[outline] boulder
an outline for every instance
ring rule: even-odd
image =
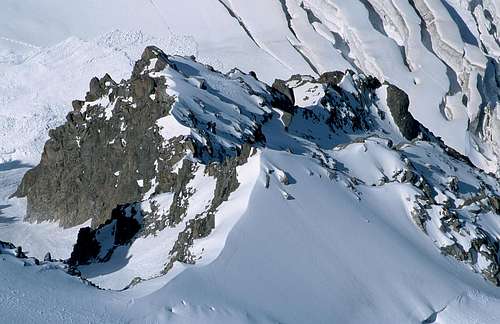
[[[21,246],[17,246],[16,250],[15,251],[15,256],[18,258],[27,258],[26,254],[22,251],[22,247]]]
[[[44,261],[47,262],[52,262],[52,260],[51,253],[49,252],[47,252],[44,257]]]
[[[326,72],[320,75],[319,79],[318,77],[318,82],[326,84],[330,86],[338,86],[344,76],[346,74],[340,71],[332,71],[330,72]]]
[[[277,79],[273,82],[272,87],[272,89],[286,97],[289,100],[288,104],[292,106],[295,104],[295,99],[293,89],[287,86],[286,81],[280,80],[281,79]]]
[[[404,91],[397,87],[391,84],[389,84],[387,88],[387,104],[392,116],[395,123],[398,127],[401,133],[406,139],[411,140],[417,138],[421,131],[420,125],[413,117],[409,111],[410,102],[408,95]]]

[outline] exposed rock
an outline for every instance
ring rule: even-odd
[[[9,242],[5,242],[0,240],[0,252],[1,254],[1,249],[7,249],[12,250],[16,248],[15,245]]]
[[[412,116],[409,111],[409,107],[410,103],[408,95],[404,91],[393,85],[389,84],[387,88],[387,104],[390,110],[395,123],[404,137],[409,140],[417,138],[420,132],[420,125]]]
[[[157,60],[152,67],[152,71],[159,71],[165,68],[167,65],[174,66],[170,61],[165,53],[155,46],[147,46],[143,52],[140,60],[135,63],[132,74],[136,76],[141,75],[146,68],[150,66],[152,60]]]
[[[372,76],[366,76],[363,83],[364,87],[370,90],[375,90],[381,87],[382,85],[382,83],[376,78]]]
[[[70,258],[67,263],[73,266],[77,265],[88,264],[91,260],[96,258],[101,248],[95,237],[95,232],[89,227],[85,227],[80,229],[78,234],[77,241],[72,252]]]
[[[340,72],[325,73],[317,80],[309,76],[295,76],[287,82],[277,79],[271,88],[236,69],[224,75],[186,58],[172,57],[151,46],[146,49],[135,67],[131,78],[118,84],[108,76],[92,79],[85,101],[75,101],[64,125],[50,132],[40,164],[26,174],[17,192],[18,196],[28,196],[28,221],[59,220],[63,226],[73,226],[93,218],[92,228],[81,229],[69,262],[71,271],[78,275],[78,265],[109,261],[117,247],[126,247],[142,236],[154,235],[167,228],[177,235],[168,247],[163,273],[170,270],[175,262],[194,263],[203,256],[195,241],[212,233],[219,208],[239,188],[236,168],[246,163],[253,149],[265,146],[318,161],[318,170],[309,175],[325,176],[332,181],[343,181],[348,191],[361,201],[363,193],[358,187],[372,184],[386,187],[391,183],[407,188],[410,216],[417,227],[437,242],[446,242],[441,251],[467,264],[493,283],[498,284],[498,243],[477,220],[485,213],[499,210],[498,190],[493,182],[477,173],[478,184],[470,184],[466,194],[461,192],[463,179],[456,175],[459,167],[474,173],[468,161],[448,148],[415,120],[408,111],[410,103],[407,94],[393,85],[387,85],[387,104],[395,123],[405,138],[420,140],[410,142],[393,133],[394,127],[382,112],[376,90],[382,85],[376,78],[352,73],[343,81],[345,74]],[[365,180],[348,173],[348,166],[333,158],[332,151],[354,143],[366,143],[368,138],[376,139],[376,145],[394,159],[394,169],[388,171],[381,165],[379,180]],[[278,168],[265,173],[265,187],[269,188],[272,176],[279,181],[276,188],[286,200],[296,199],[283,187],[296,183],[291,175]],[[294,107],[294,90],[301,86],[309,97]],[[432,156],[443,164],[428,173],[430,165],[424,156]],[[182,129],[172,136],[167,129],[161,128],[161,123]],[[284,133],[279,122],[265,123],[279,115],[286,128]],[[204,202],[192,201],[201,190]],[[131,278],[130,286],[148,278]],[[463,248],[464,239],[472,244],[468,251]],[[184,85],[188,90],[175,89],[175,83]],[[231,93],[224,93],[220,84],[227,85]],[[456,169],[442,170],[450,164]],[[285,137],[268,139],[265,135]],[[293,144],[287,143],[288,137],[293,138]]]
[[[295,199],[292,195],[287,192],[283,190],[281,190],[282,197],[286,200],[293,200]]]
[[[276,172],[278,179],[284,186],[285,184],[285,186],[290,184],[290,178],[288,174],[285,171],[278,169],[277,168]]]
[[[266,107],[280,98],[285,110],[293,105],[287,97],[262,84],[253,88],[245,82],[246,76],[236,69],[227,75],[216,75],[241,86],[250,95],[260,101],[256,108],[263,107],[262,111],[239,112],[239,119],[248,118],[248,128],[237,129],[242,138],[233,138],[235,145],[227,148],[228,136],[235,136],[233,132],[221,133],[220,121],[205,120],[206,116],[187,110],[185,115],[175,117],[197,132],[197,136],[173,136],[166,139],[157,122],[170,114],[174,100],[166,94],[167,83],[164,76],[155,74],[165,68],[178,69],[169,57],[155,47],[148,47],[135,66],[131,79],[117,84],[108,77],[92,80],[85,102],[77,101],[73,103],[74,111],[68,115],[66,124],[51,132],[40,165],[27,173],[16,194],[28,197],[28,220],[60,220],[64,226],[74,226],[92,217],[92,228],[81,229],[68,264],[76,270],[79,265],[110,260],[116,247],[131,244],[137,235],[145,236],[156,233],[167,227],[185,226],[171,251],[171,261],[191,262],[192,257],[189,249],[195,239],[209,235],[215,225],[216,210],[238,187],[236,167],[245,163],[251,152],[251,145],[263,145],[266,140],[262,130],[262,123],[266,122],[272,112]],[[185,222],[190,199],[195,191],[189,184],[198,168],[204,168],[207,175],[217,179],[213,197],[204,212]],[[163,193],[172,193],[173,199],[167,213],[164,205],[161,211],[152,202],[150,210],[143,210],[141,202],[149,203],[148,198]],[[197,79],[199,90],[209,91],[211,86],[205,81],[183,75],[194,87]],[[47,192],[42,191],[46,186],[54,189]],[[221,130],[227,132],[227,124]],[[222,144],[217,136],[223,136]]]
[[[472,167],[474,167],[474,165],[467,156],[465,156],[460,153],[452,148],[447,146],[440,140],[439,141],[441,145],[441,146],[448,155],[454,158],[459,161],[465,162],[468,165]]]
[[[490,196],[488,199],[490,204],[492,208],[496,214],[500,215],[500,197],[496,196]]]
[[[425,208],[422,204],[417,201],[417,206],[411,211],[411,215],[414,222],[424,233],[427,233],[427,228],[426,230],[425,224],[430,218]]]
[[[258,78],[255,71],[250,71],[249,74],[251,76],[256,80],[258,80]]]
[[[297,106],[292,114],[284,114],[281,118],[287,130],[296,128],[293,132],[299,131],[300,135],[310,140],[314,140],[318,133],[313,130],[319,125],[328,125],[331,132],[330,137],[334,134],[338,132],[354,133],[362,131],[366,131],[375,126],[377,122],[368,109],[377,100],[374,90],[376,87],[376,79],[363,76],[356,76],[353,80],[353,85],[358,90],[355,94],[345,90],[338,85],[345,74],[337,71],[325,73],[317,80],[308,76],[295,75],[285,83],[295,87],[299,87],[310,84],[312,88],[321,87],[324,91],[317,92],[324,95],[318,98],[318,105],[304,108]]]
[[[319,79],[318,77],[318,82],[326,84],[330,86],[336,86],[340,83],[343,78],[345,74],[346,73],[344,73],[340,71],[333,71],[331,72],[326,72],[320,75]]]
[[[458,178],[456,176],[452,176],[448,178],[448,182],[447,185],[449,190],[453,192],[457,192],[458,190]]]
[[[74,246],[70,259],[67,261],[70,266],[75,266],[87,264],[91,262],[103,262],[108,260],[117,246],[128,245],[141,228],[141,225],[139,221],[140,213],[135,205],[124,205],[118,207],[113,210],[111,218],[94,230],[89,227],[81,228],[78,234],[77,242]],[[112,242],[112,246],[103,246],[102,242]],[[112,236],[110,240],[107,236]],[[101,238],[103,236],[107,237]]]
[[[291,123],[293,118],[293,114],[287,112],[283,112],[281,119],[285,127],[286,132],[287,131],[289,126]]]
[[[15,256],[18,258],[27,258],[27,257],[23,251],[22,252],[22,248],[21,246],[17,246],[16,250],[15,251]]]
[[[284,102],[279,102],[277,106],[279,108],[290,113],[291,113],[290,109],[294,106],[295,102],[295,100],[294,93],[292,89],[288,87],[286,81],[280,80],[281,79],[276,79],[272,85],[272,89],[276,90],[277,92],[287,98],[289,100],[284,100],[282,99],[280,100]]]
[[[442,253],[453,256],[455,258],[460,261],[464,261],[468,258],[467,254],[464,249],[460,244],[456,243],[452,245],[446,246],[441,248]]]
[[[124,245],[130,242],[135,235],[139,232],[141,226],[137,218],[137,212],[134,205],[126,205],[124,206],[119,206],[113,210],[111,220],[106,222],[108,224],[112,224],[114,220],[115,227],[113,232],[114,234],[114,246]]]
[[[44,257],[44,261],[47,262],[52,262],[52,257],[50,252],[47,252]]]
[[[195,257],[191,252],[189,248],[193,245],[195,239],[202,238],[208,236],[215,226],[215,213],[220,205],[229,198],[230,194],[236,190],[239,186],[237,179],[236,167],[245,164],[251,153],[251,149],[249,145],[244,145],[239,156],[227,159],[222,163],[213,163],[207,166],[208,175],[216,177],[216,187],[214,193],[214,197],[208,209],[188,222],[184,230],[179,235],[177,240],[169,254],[173,256],[163,271],[165,273],[169,271],[175,261],[191,264],[195,262]]]
[[[476,233],[478,236],[470,241],[471,247],[467,252],[460,243],[455,243],[449,246],[442,247],[441,250],[444,254],[452,256],[458,260],[469,263],[473,269],[479,272],[489,281],[495,285],[500,286],[500,269],[498,257],[499,248],[497,243],[495,243],[489,235],[481,229],[478,228]],[[480,257],[484,259],[483,264],[486,262],[489,264],[484,269],[484,265],[480,265],[478,259]]]
[[[182,166],[175,177],[175,184],[173,188],[174,196],[172,204],[169,210],[168,225],[171,226],[180,223],[185,212],[188,206],[188,200],[192,193],[188,190],[187,185],[189,181],[193,178],[193,172],[195,171],[195,167],[192,162],[188,160],[184,160]],[[156,229],[159,230],[163,229],[163,226]]]
[[[270,177],[269,173],[266,173],[265,176],[265,188],[268,189],[270,185]]]
[[[82,108],[85,103],[85,101],[77,100],[73,100],[72,103],[73,110],[76,112],[80,112]]]
[[[134,75],[130,82],[117,85],[108,77],[91,80],[91,89],[87,95],[87,100],[94,99],[106,92],[102,100],[109,100],[108,108],[98,104],[87,103],[83,105],[74,103],[77,109],[68,114],[67,123],[49,132],[50,138],[44,148],[40,164],[26,174],[16,193],[20,197],[27,196],[27,221],[59,220],[62,226],[68,227],[80,224],[91,218],[94,228],[109,218],[113,209],[118,205],[141,200],[142,195],[150,189],[150,181],[156,176],[154,162],[161,161],[163,139],[160,135],[156,120],[167,115],[173,101],[164,94],[164,86],[156,83],[154,79],[141,75]],[[149,93],[158,93],[155,100],[149,99]],[[137,186],[138,181],[145,183],[144,187]],[[133,97],[132,103],[124,99]],[[115,103],[113,108],[113,100],[121,96]]]

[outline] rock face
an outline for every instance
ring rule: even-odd
[[[0,241],[0,252],[1,254],[2,250],[14,250],[16,248],[15,245],[9,242]]]
[[[80,229],[77,240],[70,258],[68,262],[71,265],[75,265],[86,264],[97,257],[99,253],[101,248],[100,244],[96,240],[94,232],[88,227]]]
[[[130,245],[136,236],[146,236],[160,232],[167,227],[173,228],[178,227],[182,229],[169,253],[170,257],[163,270],[164,274],[173,267],[174,262],[178,261],[191,264],[195,263],[196,256],[189,250],[195,239],[203,238],[209,235],[215,226],[215,216],[217,209],[239,186],[237,178],[236,167],[245,164],[251,153],[250,146],[245,145],[240,155],[226,160],[221,163],[213,162],[206,166],[205,171],[209,177],[215,177],[216,183],[210,204],[203,212],[190,219],[183,226],[182,222],[186,217],[186,211],[190,203],[181,197],[190,196],[190,190],[187,186],[187,182],[181,185],[183,191],[175,191],[176,196],[166,213],[160,213],[154,199],[142,203],[120,206],[113,210],[111,218],[94,230],[88,227],[80,229],[76,243],[68,263],[73,267],[94,262],[105,262],[109,260],[117,247]],[[192,180],[194,176],[190,173],[190,177],[182,179]],[[194,164],[189,164],[188,171],[192,170]]]
[[[337,71],[334,71],[330,72],[326,72],[320,75],[318,82],[326,84],[330,86],[336,86],[340,83],[343,78],[345,74],[343,72]]]
[[[116,84],[108,75],[101,79],[92,79],[85,103],[78,102],[73,104],[76,109],[68,114],[67,123],[49,132],[50,138],[45,145],[40,164],[26,174],[16,194],[20,197],[27,196],[27,220],[33,221],[57,220],[65,227],[77,225],[91,219],[94,227],[102,223],[110,217],[112,211],[117,205],[138,200],[150,187],[150,181],[154,176],[155,167],[153,163],[163,154],[162,141],[156,121],[160,118],[167,115],[172,105],[172,98],[166,96],[163,85],[148,77],[133,74],[129,82]],[[151,100],[149,94],[156,94],[156,100]]]
[[[77,240],[70,258],[67,263],[71,266],[75,266],[87,264],[91,262],[104,262],[110,259],[113,252],[118,246],[122,246],[128,244],[139,231],[141,227],[140,220],[140,211],[138,211],[136,205],[125,205],[117,207],[113,210],[111,218],[94,230],[88,227],[80,229]]]
[[[420,125],[413,117],[410,113],[409,110],[410,103],[408,95],[404,91],[393,85],[389,84],[387,90],[387,104],[390,110],[395,123],[398,127],[404,137],[409,140],[416,138],[419,134],[421,130]]]
[[[278,103],[273,105],[280,108],[284,111],[288,112],[292,112],[292,107],[294,106],[295,102],[295,98],[293,90],[287,86],[286,82],[282,80],[278,79],[276,79],[272,85],[272,89],[285,97],[283,98],[279,98]]]
[[[148,47],[134,68],[130,79],[117,83],[108,75],[92,79],[84,101],[73,100],[73,111],[69,113],[65,124],[50,132],[50,139],[45,145],[40,164],[26,174],[16,193],[20,197],[27,197],[27,221],[58,221],[65,227],[81,224],[92,218],[93,229],[106,221],[117,206],[141,201],[156,193],[173,192],[174,197],[169,216],[169,227],[179,223],[186,208],[184,200],[189,199],[190,193],[186,191],[186,185],[192,179],[196,166],[186,156],[191,155],[206,164],[239,156],[245,143],[257,145],[266,141],[261,127],[271,116],[270,106],[278,108],[284,112],[287,123],[292,123],[295,115],[309,116],[318,113],[333,130],[349,124],[352,129],[366,129],[364,104],[371,100],[363,94],[356,97],[331,83],[331,79],[342,78],[344,73],[323,74],[324,84],[330,89],[323,99],[330,112],[298,110],[294,107],[294,91],[283,81],[277,81],[270,87],[235,69],[226,76],[190,60],[170,57],[154,47]],[[175,99],[178,93],[167,85],[173,81],[187,87],[185,97]],[[217,88],[221,82],[239,91],[226,94]],[[211,84],[203,74],[207,70],[221,80]],[[366,77],[357,85],[371,90],[372,79]],[[182,129],[180,134],[165,127],[162,123]],[[192,70],[183,70],[188,64],[192,64]],[[243,97],[244,107],[237,104]],[[355,101],[359,110],[352,109]],[[226,118],[221,118],[221,112],[226,113]]]

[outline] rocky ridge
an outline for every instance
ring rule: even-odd
[[[194,264],[202,257],[191,249],[195,240],[209,236],[214,228],[217,210],[239,188],[237,168],[245,164],[251,156],[262,150],[279,150],[310,158],[326,171],[332,181],[348,183],[345,189],[363,199],[360,188],[402,185],[413,193],[408,198],[408,215],[419,229],[426,233],[443,253],[466,263],[496,285],[500,285],[499,239],[494,222],[499,213],[499,180],[475,168],[468,160],[447,147],[414,119],[409,112],[410,100],[402,90],[392,85],[380,83],[377,79],[350,71],[325,73],[319,78],[297,75],[286,81],[278,80],[270,87],[257,80],[256,76],[236,70],[222,74],[189,58],[168,56],[155,47],[148,47],[135,66],[130,80],[115,82],[108,77],[92,79],[85,101],[75,101],[67,123],[52,132],[39,165],[25,176],[16,195],[28,197],[28,220],[60,220],[66,227],[92,218],[94,229],[82,229],[70,263],[75,266],[96,262],[107,262],[117,248],[130,246],[138,238],[171,231],[172,243],[159,275],[170,271],[176,262]],[[280,179],[284,199],[300,199],[289,194],[285,189],[294,179],[285,170],[269,169],[266,173],[266,188],[274,175]],[[134,284],[148,278],[139,276],[131,279]]]

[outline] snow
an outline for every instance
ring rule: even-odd
[[[178,266],[183,268],[170,275],[153,279],[122,292],[100,291],[85,285],[55,269],[42,271],[36,266],[24,267],[11,256],[0,256],[0,275],[7,280],[0,286],[1,306],[8,305],[7,320],[14,321],[39,317],[35,310],[20,316],[22,309],[42,310],[47,313],[42,321],[50,322],[63,320],[75,322],[102,321],[109,323],[127,321],[140,323],[151,322],[186,323],[200,321],[207,323],[250,323],[254,322],[325,323],[332,321],[355,323],[376,322],[392,323],[411,322],[419,323],[443,308],[437,315],[438,323],[453,323],[458,319],[487,323],[496,321],[500,295],[498,290],[457,262],[442,256],[425,234],[416,230],[409,216],[400,212],[407,209],[406,197],[413,194],[406,185],[395,183],[380,187],[360,186],[361,201],[340,183],[320,176],[322,168],[311,158],[265,148],[239,170],[241,187],[222,207],[214,235],[195,243],[206,247],[206,253],[199,264],[192,266]],[[166,253],[169,231],[138,240],[130,248],[131,263],[120,271],[147,273],[159,265],[155,261],[158,256]],[[259,179],[263,179],[269,165],[273,165],[290,173],[297,182],[286,187],[290,194],[301,199],[285,200],[281,198],[281,183],[276,179],[267,190]],[[43,298],[50,284],[51,298]],[[108,278],[124,274],[117,271],[109,274]],[[210,256],[214,243],[218,252]],[[77,307],[73,297],[76,293],[79,297]]]
[[[323,85],[310,82],[305,82],[302,84],[296,84],[290,81],[289,86],[293,88],[294,95],[297,106],[302,107],[309,107],[318,104],[320,99],[324,96],[324,92]]]
[[[167,94],[175,98],[175,102],[170,113],[181,126],[172,126],[175,122],[171,119],[163,119],[158,122],[167,124],[163,125],[163,137],[177,136],[187,132],[186,128],[191,127],[191,134],[201,142],[205,143],[204,134],[209,134],[216,139],[216,143],[224,150],[235,150],[235,147],[243,143],[245,138],[252,136],[257,121],[261,121],[271,113],[271,108],[266,105],[264,101],[268,95],[263,84],[256,82],[235,69],[226,75],[219,73],[210,72],[205,66],[189,59],[177,56],[169,56],[170,64],[163,71],[149,73],[153,78],[164,77],[166,81]],[[192,82],[194,76],[198,80],[204,80],[205,87],[201,88]],[[172,135],[168,134],[167,126],[171,125]],[[216,152],[220,151],[218,147],[213,147]]]
[[[357,91],[354,86],[352,78],[350,74],[345,74],[340,83],[339,82],[339,87],[348,92],[355,94],[357,93]]]
[[[389,149],[385,146],[379,145],[376,140],[368,140],[362,143],[353,143],[349,145],[341,150],[334,152],[334,157],[336,160],[349,168],[349,174],[361,180],[367,185],[376,184],[383,178],[392,179],[396,172],[405,168],[404,164],[401,160],[401,157],[394,151]]]
[[[60,43],[44,47],[18,44],[12,48],[11,41],[5,43],[9,51],[23,55],[23,59],[5,62],[1,60],[0,73],[0,163],[6,166],[19,164],[22,168],[16,171],[0,172],[0,187],[4,187],[1,206],[8,206],[0,217],[10,221],[1,222],[0,239],[8,240],[20,245],[32,255],[41,258],[49,250],[55,258],[68,258],[79,229],[91,223],[86,223],[71,229],[63,229],[56,223],[31,224],[23,221],[26,209],[24,200],[14,199],[7,199],[15,190],[27,168],[36,165],[39,161],[44,144],[48,137],[48,130],[62,124],[71,108],[71,101],[83,97],[88,88],[89,80],[94,76],[103,76],[106,72],[116,80],[128,77],[133,64],[140,56],[145,46],[154,43],[168,49],[170,53],[186,54],[194,54],[196,47],[193,42],[165,30],[161,37],[156,38],[139,31],[126,31],[112,30],[85,40],[74,37],[54,40]],[[56,35],[48,33],[39,36],[36,40],[46,42],[41,45],[53,44],[50,38]],[[9,13],[23,16],[26,12],[18,12],[17,4],[11,11],[10,4],[6,11],[2,10],[1,15]],[[15,29],[21,36],[25,27],[32,24],[25,24]],[[108,105],[105,117],[109,119],[112,105]],[[50,29],[53,24],[47,24],[44,28],[40,27],[40,31]],[[67,28],[59,26],[55,29],[62,31]],[[31,2],[33,7],[39,6],[37,2]],[[53,20],[55,24],[62,16]],[[1,19],[3,23],[10,19]],[[47,240],[48,236],[56,239]]]
[[[428,307],[430,302],[440,308],[466,288],[465,272],[442,258],[429,241],[423,240],[407,217],[397,217],[405,194],[400,185],[390,186],[382,191],[366,188],[361,204],[328,178],[311,177],[306,170],[316,168],[315,164],[302,157],[294,162],[287,153],[264,150],[262,159],[289,171],[297,180],[297,185],[291,185],[291,193],[301,199],[292,201],[278,199],[279,190],[266,189],[261,185],[254,187],[249,205],[255,207],[247,211],[230,234],[222,255],[209,265],[196,270],[186,270],[175,278],[171,284],[158,292],[164,298],[183,286],[196,287],[198,291],[218,291],[217,296],[211,296],[212,303],[219,298],[240,303],[249,307],[258,307],[259,311],[285,322],[297,323],[310,321],[320,323],[333,318],[340,322],[367,322],[376,318],[383,322],[421,321],[435,310]],[[187,289],[182,298],[190,302],[196,293]],[[384,209],[377,208],[381,197],[392,197],[384,200]],[[427,256],[416,261],[414,255],[421,253]],[[406,295],[405,291],[411,291],[417,298]],[[199,302],[206,297],[195,297]],[[309,302],[303,303],[304,294]],[[317,254],[329,257],[317,258]],[[306,190],[314,187],[318,190]],[[242,269],[250,269],[242,273]]]
[[[108,289],[119,290],[125,288],[134,278],[139,277],[145,279],[150,279],[159,276],[169,258],[168,254],[179,233],[184,227],[180,226],[175,228],[170,228],[160,232],[158,235],[153,235],[137,238],[130,247],[126,246],[117,247],[113,254],[112,258],[105,264],[93,264],[86,266],[81,266],[80,270],[84,276],[101,287]]]
[[[47,252],[50,252],[53,258],[58,259],[65,259],[69,257],[76,239],[78,232],[81,227],[90,226],[91,220],[78,226],[66,229],[61,228],[58,223],[44,222],[34,224],[24,221],[24,217],[26,208],[26,198],[9,198],[15,191],[23,175],[27,170],[28,165],[18,162],[0,164],[0,240],[10,242],[23,248],[29,255],[42,259]]]
[[[250,157],[248,162],[244,165],[237,168],[239,186],[237,190],[231,194],[228,201],[223,203],[218,209],[215,218],[215,228],[211,234],[205,238],[197,240],[191,250],[197,255],[202,256],[201,260],[196,263],[200,266],[210,264],[220,255],[226,245],[227,239],[231,231],[246,211],[251,208],[250,199],[251,192],[258,182],[260,169],[259,167],[260,163],[261,153],[257,151],[254,156]]]
[[[73,37],[51,47],[41,49],[19,64],[0,64],[0,161],[20,160],[33,164],[37,164],[44,143],[48,137],[47,130],[55,127],[62,123],[66,114],[71,110],[71,101],[83,97],[88,88],[89,80],[94,76],[103,76],[106,72],[116,80],[128,77],[132,66],[139,57],[145,47],[152,42],[171,50],[172,53],[191,54],[189,50],[183,51],[170,44],[166,39],[149,37],[140,32],[131,32],[113,31],[87,41]],[[106,110],[106,118],[110,117],[110,110]],[[20,131],[25,136],[19,137]]]
[[[32,322],[117,323],[332,323],[421,323],[427,319],[436,323],[500,323],[500,292],[465,265],[442,255],[437,247],[448,246],[455,239],[467,249],[476,227],[466,226],[469,236],[444,235],[441,230],[442,204],[453,195],[444,185],[449,175],[457,175],[461,193],[481,187],[478,177],[498,191],[498,181],[446,160],[433,145],[418,141],[401,147],[397,152],[375,137],[326,151],[326,166],[307,155],[318,148],[286,134],[275,122],[269,128],[268,144],[237,169],[240,186],[218,209],[215,229],[208,237],[196,240],[191,250],[200,258],[194,266],[177,263],[166,276],[159,276],[169,258],[169,251],[185,223],[136,240],[129,246],[119,247],[109,262],[82,267],[83,275],[104,288],[120,290],[137,277],[150,279],[126,291],[100,291],[50,265],[33,266],[6,254],[0,254],[0,314],[6,323]],[[155,44],[169,54],[195,55],[198,60],[226,72],[235,67],[245,71],[255,70],[259,79],[271,83],[275,78],[286,79],[293,74],[316,74],[332,70],[360,70],[397,85],[409,94],[413,116],[458,151],[470,157],[473,163],[491,173],[498,172],[498,102],[491,128],[482,139],[468,125],[481,114],[484,92],[476,86],[485,74],[488,59],[499,61],[500,46],[489,30],[500,21],[500,4],[485,0],[474,8],[465,0],[414,0],[414,8],[409,1],[379,0],[348,1],[338,0],[255,0],[158,1],[120,0],[70,2],[66,1],[3,0],[0,17],[0,239],[20,246],[32,256],[40,258],[49,250],[54,258],[68,258],[80,226],[64,230],[55,223],[25,223],[26,200],[11,197],[24,173],[38,162],[49,130],[63,123],[73,99],[84,97],[90,78],[108,73],[117,81],[130,75],[131,67],[146,45]],[[216,122],[216,137],[222,147],[233,147],[254,125],[253,119],[273,111],[263,106],[265,89],[260,83],[236,70],[226,75],[207,72],[204,66],[182,57],[170,57],[181,72],[169,68],[162,72],[176,101],[170,115],[156,121],[165,140],[180,136],[204,137],[192,130],[186,117],[189,109],[201,117],[201,123]],[[410,213],[419,190],[397,181],[395,174],[405,168],[404,155],[433,183],[437,202],[428,211],[432,220],[426,223],[427,236],[416,227]],[[204,211],[212,198],[216,182],[200,167],[190,185],[194,193],[185,217],[186,222]],[[323,87],[312,82],[293,86],[298,107],[315,108],[324,94]],[[152,190],[144,196],[143,208],[159,207],[159,214],[165,214],[174,198],[168,193],[154,196]],[[495,212],[488,212],[477,223],[495,237],[500,239],[500,223]],[[352,80],[346,74],[339,87],[355,94]],[[486,268],[490,262],[480,255],[476,271]],[[269,170],[275,170],[267,189],[265,183]],[[453,73],[462,88],[454,90]],[[110,104],[103,117],[111,118]],[[385,102],[383,87],[377,94]],[[485,17],[486,7],[493,18]],[[209,91],[201,89],[204,80]],[[465,94],[469,104],[462,103]]]
[[[312,74],[332,70],[361,69],[366,73],[394,83],[409,93],[412,104],[410,110],[416,118],[458,151],[471,156],[475,164],[492,173],[498,169],[498,150],[484,150],[471,145],[468,131],[468,117],[474,116],[479,105],[476,101],[466,106],[449,106],[453,114],[443,115],[439,108],[451,88],[446,62],[464,85],[461,94],[469,95],[477,92],[476,73],[483,75],[487,57],[498,58],[499,46],[488,30],[491,24],[480,8],[489,9],[494,23],[498,21],[498,6],[489,0],[469,11],[468,1],[451,1],[423,0],[415,1],[415,9],[406,1],[369,0],[370,6],[365,6],[362,1],[286,0],[273,2],[261,0],[250,5],[244,1],[207,0],[200,3],[180,3],[174,0],[141,2],[137,0],[96,2],[89,0],[80,4],[71,4],[61,0],[36,1],[30,0],[23,4],[25,11],[13,0],[5,0],[0,18],[1,34],[0,53],[5,53],[0,69],[3,80],[0,85],[4,111],[23,111],[21,120],[9,113],[7,119],[0,119],[0,132],[7,140],[1,142],[5,160],[17,158],[36,160],[45,138],[38,135],[61,123],[71,101],[81,95],[90,77],[108,72],[117,80],[123,77],[146,44],[156,44],[170,54],[194,55],[224,72],[236,66],[245,71],[255,70],[259,78],[270,83],[276,78],[286,79],[292,74]],[[10,129],[24,129],[28,136],[23,140],[10,141]],[[26,93],[20,103],[7,105],[11,93]],[[421,30],[423,24],[420,17],[425,19],[429,40]],[[36,57],[45,57],[39,64],[33,64]],[[380,19],[382,26],[372,21],[374,16]],[[100,17],[106,12],[115,12],[112,16]],[[25,126],[27,122],[38,127],[32,129]],[[480,39],[485,48],[477,45]],[[78,19],[91,16],[96,19]],[[66,69],[76,64],[78,68]]]
[[[203,212],[211,201],[215,187],[215,179],[205,176],[203,168],[199,167],[187,187],[192,194],[190,200],[197,204],[189,204],[186,211],[182,222],[172,227],[168,226],[157,234],[137,238],[131,245],[117,247],[109,262],[92,264],[80,267],[79,269],[85,277],[103,288],[117,290],[123,289],[132,282],[133,278],[141,278],[147,280],[161,275],[163,270],[171,257],[170,252],[174,245],[180,232],[185,229],[185,224]],[[173,194],[167,193],[150,198],[150,201],[141,202],[145,211],[151,211],[153,205],[158,209],[157,215],[167,215],[173,198]],[[216,237],[210,240],[220,241]]]
[[[444,309],[437,314],[435,321],[435,323],[444,324],[455,324],[478,323],[495,323],[500,321],[500,313],[498,307],[499,298],[496,298],[482,295],[477,292],[471,291],[457,297]]]
[[[180,124],[172,115],[168,115],[168,116],[158,119],[157,124],[160,128],[160,133],[164,139],[168,141],[172,138],[179,136],[187,136],[191,134],[191,129]]]

